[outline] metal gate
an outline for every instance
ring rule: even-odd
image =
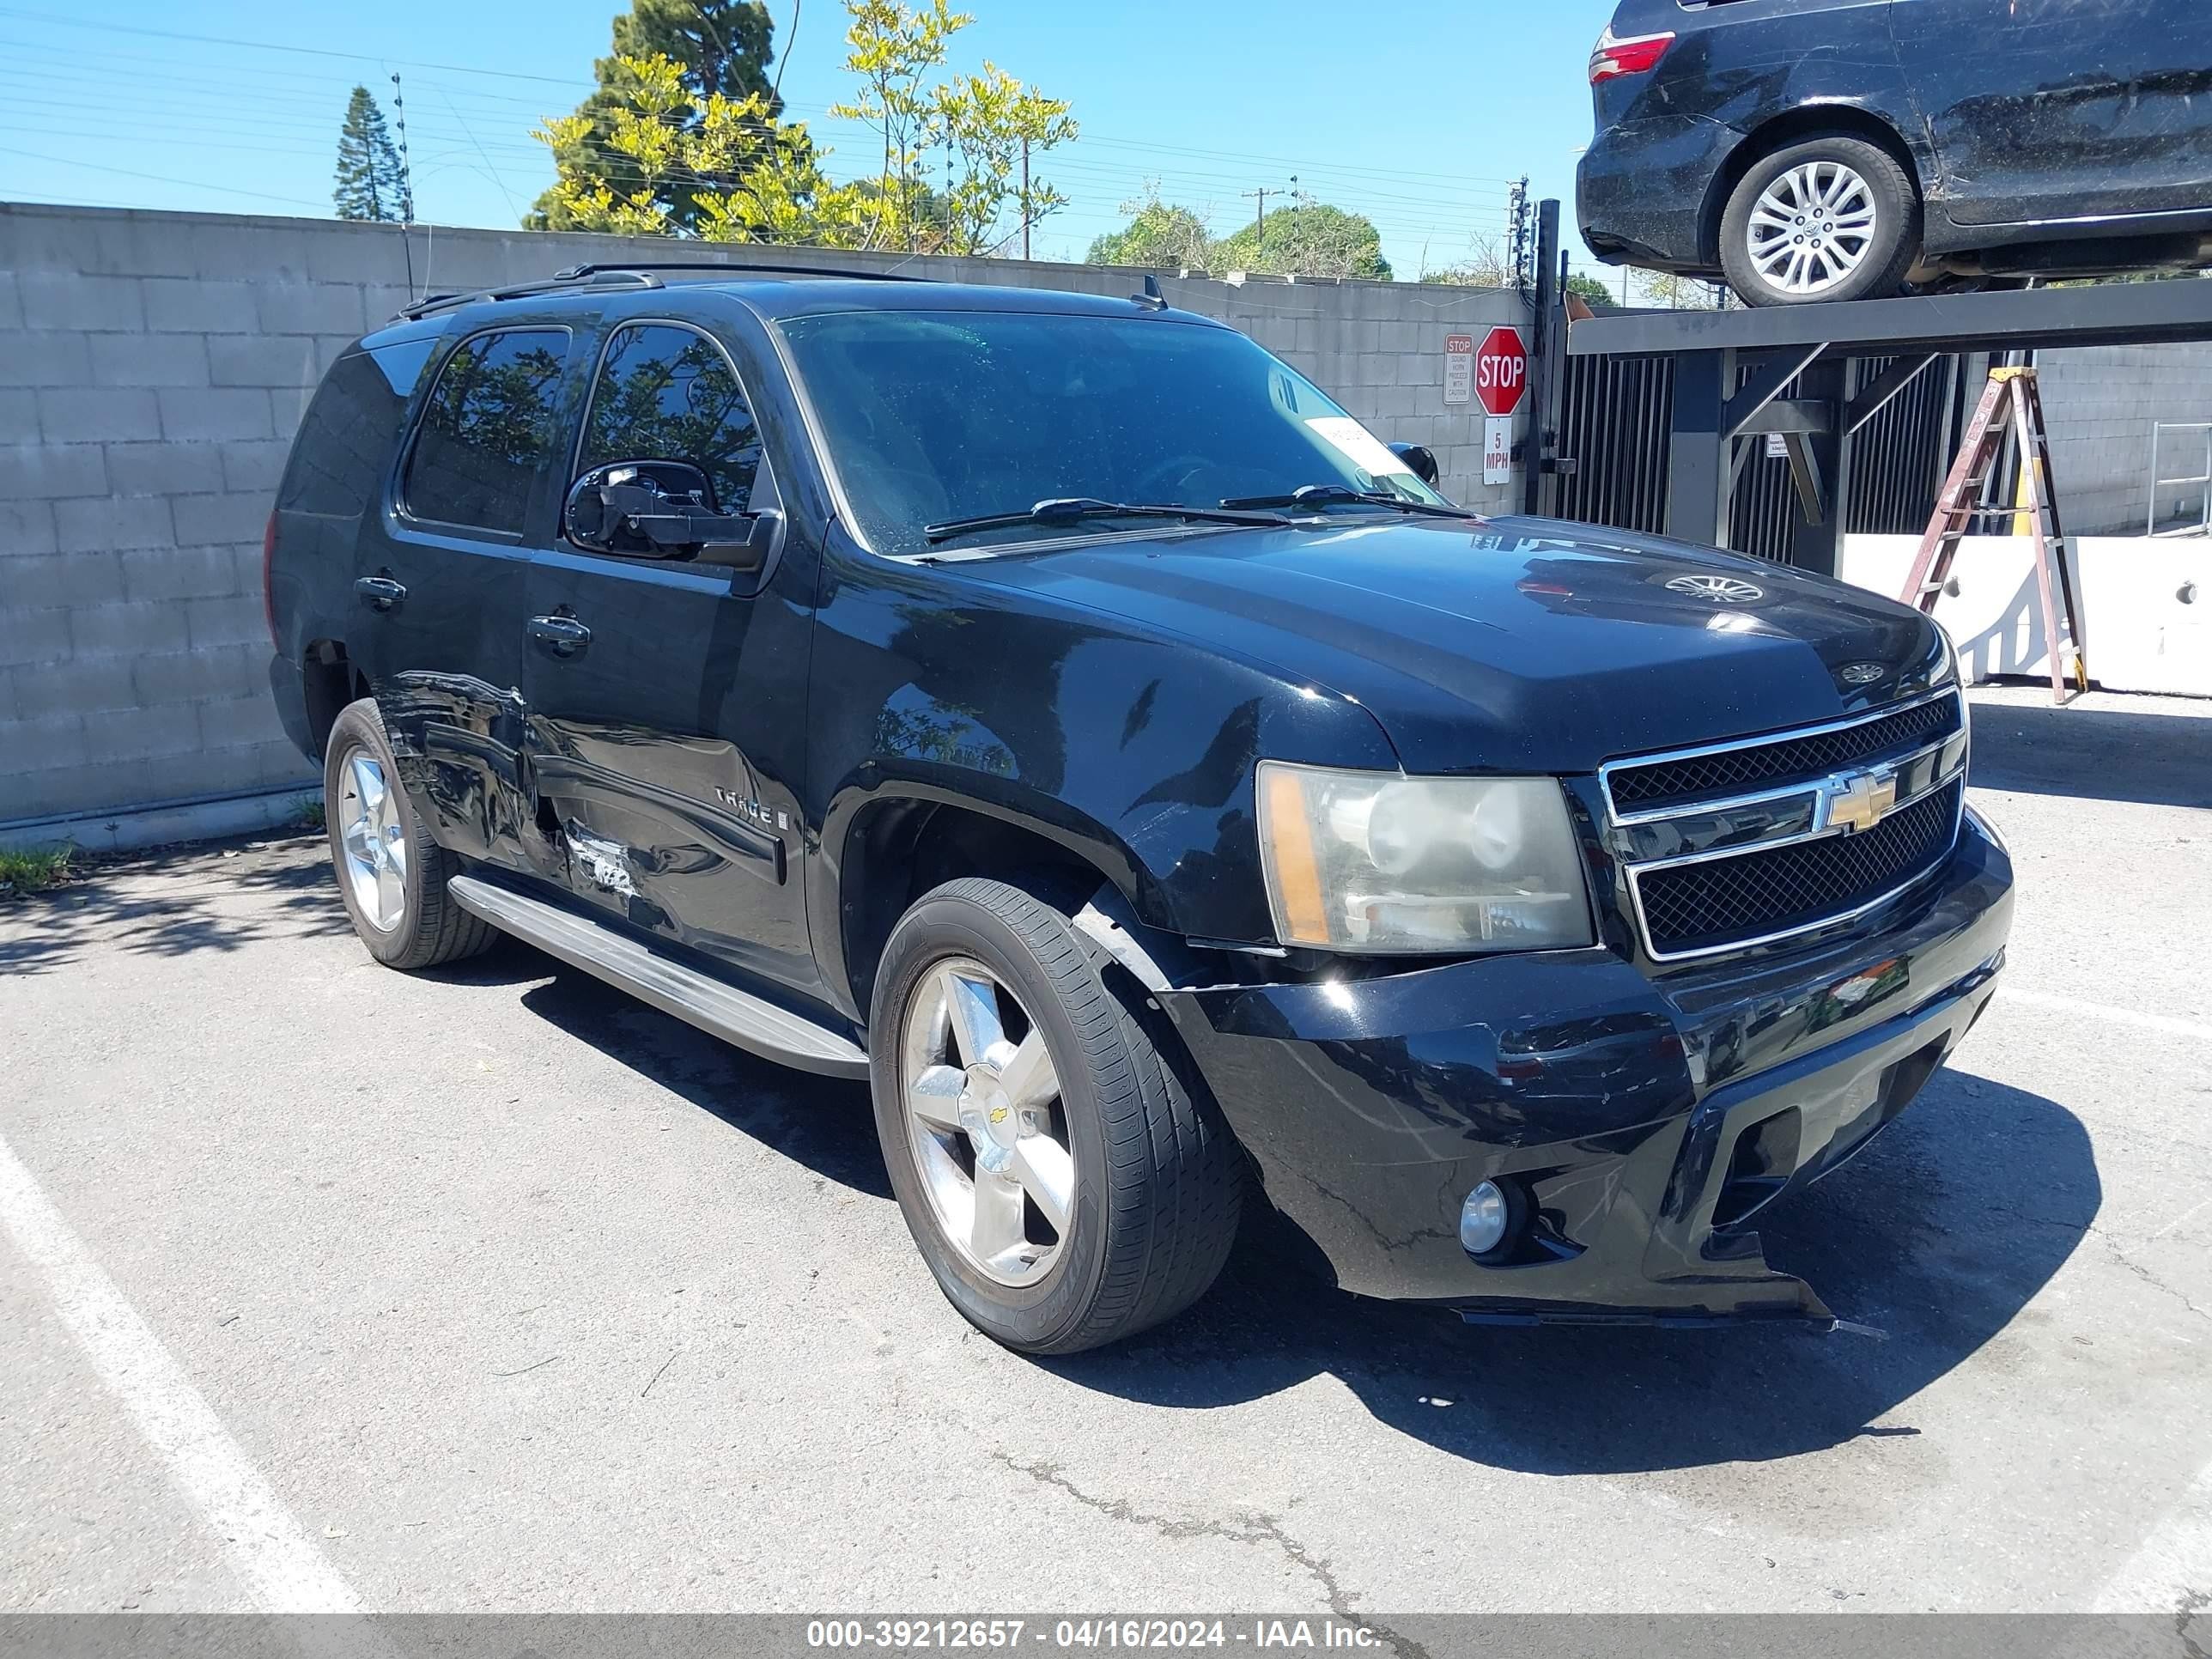
[[[1559,516],[1616,528],[1662,534],[1666,522],[1670,455],[1670,419],[1676,358],[1671,355],[1568,357],[1563,389],[1560,453],[1574,461],[1559,478]],[[1853,439],[1846,532],[1918,533],[1933,511],[1959,420],[1957,357],[1937,362],[1873,416]],[[1732,502],[1730,545],[1736,550],[1787,562],[1792,515],[1801,511],[1787,462],[1751,436]],[[1860,361],[1860,383],[1868,384],[1899,360],[1880,356]],[[1795,381],[1778,394],[1785,398],[1797,395]]]

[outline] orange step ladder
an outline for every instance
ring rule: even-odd
[[[2066,702],[2065,668],[2070,663],[2080,691],[2089,690],[2083,635],[2069,568],[2070,544],[2062,530],[2054,491],[2043,409],[2034,368],[1994,368],[1916,554],[1901,599],[1932,617],[1938,597],[1949,583],[1958,548],[1978,518],[2027,517],[2030,521],[2054,702]],[[2008,430],[2016,438],[2022,471],[2022,502],[2000,507],[1978,506],[1978,495],[1996,465]],[[2063,598],[2065,630],[2060,633],[2057,601]]]

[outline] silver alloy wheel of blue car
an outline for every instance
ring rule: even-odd
[[[398,797],[386,778],[379,758],[365,748],[356,748],[343,761],[337,814],[349,880],[360,915],[380,931],[388,933],[398,926],[404,914],[408,848],[406,830]]]
[[[1814,160],[1787,169],[1769,183],[1753,204],[1745,232],[1752,267],[1776,290],[1795,295],[1815,295],[1838,287],[1859,269],[1877,240],[1880,212],[1872,186],[1856,169],[1837,160]]]
[[[933,964],[917,983],[908,1004],[901,1049],[905,1114],[911,1148],[935,1220],[945,1237],[975,1269],[1002,1285],[1034,1284],[1051,1270],[1066,1237],[1074,1199],[1075,1168],[1058,1074],[1040,1027],[1009,987],[972,957],[952,957]],[[1018,1042],[1008,1036],[1010,1007],[1026,1028]]]

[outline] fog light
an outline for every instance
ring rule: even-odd
[[[1511,1223],[1512,1209],[1506,1193],[1497,1182],[1486,1180],[1471,1191],[1463,1205],[1459,1230],[1462,1244],[1471,1255],[1484,1255],[1496,1249],[1506,1239]]]

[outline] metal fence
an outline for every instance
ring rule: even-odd
[[[1665,526],[1674,357],[1656,356],[1569,357],[1562,405],[1560,453],[1574,459],[1574,469],[1561,478],[1561,517],[1659,534]],[[1958,359],[1941,358],[1858,431],[1853,441],[1847,533],[1916,533],[1925,528],[1942,485],[1958,422]],[[1751,437],[1731,504],[1733,549],[1778,562],[1787,561],[1792,514],[1800,511],[1786,459],[1768,453],[1765,440]],[[1871,358],[1861,362],[1858,383],[1868,384],[1895,360]],[[1794,383],[1778,395],[1796,396]]]

